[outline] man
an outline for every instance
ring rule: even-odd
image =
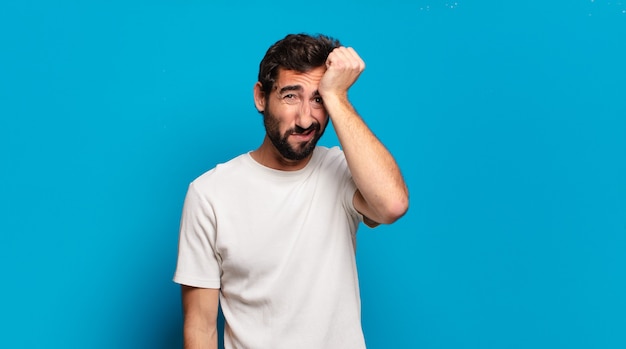
[[[392,156],[368,128],[349,102],[347,92],[365,68],[364,62],[353,49],[340,46],[338,41],[322,35],[314,36],[301,34],[287,36],[270,47],[260,65],[259,80],[254,87],[254,100],[257,110],[263,115],[266,134],[259,148],[217,166],[192,182],[187,193],[181,221],[178,264],[174,280],[182,285],[185,348],[217,348],[216,319],[220,302],[225,319],[224,343],[226,348],[301,349],[350,349],[365,348],[360,319],[360,300],[355,260],[355,233],[360,220],[372,227],[393,222],[403,215],[408,207],[408,192],[400,171]],[[343,150],[315,146],[331,118]]]

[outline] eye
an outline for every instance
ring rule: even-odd
[[[298,98],[297,94],[290,93],[282,96],[283,101],[288,104],[294,104],[298,103]]]
[[[312,107],[318,109],[323,107],[323,101],[322,97],[317,96],[319,97],[314,97],[311,101]]]

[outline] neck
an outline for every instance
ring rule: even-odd
[[[295,171],[304,168],[308,163],[312,157],[312,153],[304,159],[298,160],[293,160],[287,159],[277,150],[269,139],[267,135],[266,135],[260,147],[255,150],[251,153],[252,158],[260,164],[273,169],[285,171]]]

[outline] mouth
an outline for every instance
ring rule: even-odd
[[[311,127],[308,129],[295,131],[290,134],[290,136],[300,141],[307,141],[314,137],[316,129],[315,127]]]
[[[313,138],[314,134],[314,131],[312,130],[310,131],[308,131],[300,133],[292,133],[290,136],[294,138],[299,141],[307,141]]]

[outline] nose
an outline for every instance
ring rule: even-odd
[[[297,117],[296,122],[297,126],[298,126],[304,129],[308,129],[314,122],[315,120],[312,114],[312,109],[310,103],[306,102],[302,103],[301,102],[300,110]]]

